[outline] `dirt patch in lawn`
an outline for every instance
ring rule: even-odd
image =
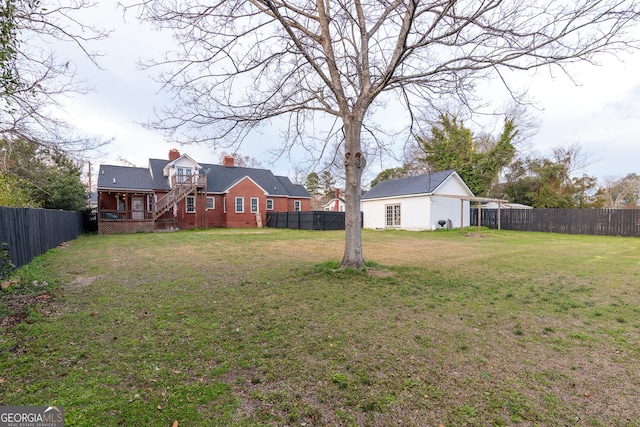
[[[367,275],[371,277],[383,278],[387,278],[395,276],[394,272],[388,270],[380,269],[370,269],[368,270],[367,271]]]
[[[81,275],[76,277],[67,284],[66,288],[72,290],[82,288],[89,286],[95,282],[99,277],[97,276],[83,276]]]

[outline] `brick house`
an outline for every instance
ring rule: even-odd
[[[186,154],[181,155],[175,148],[169,152],[168,160],[150,159],[148,168],[101,165],[98,177],[98,228],[100,234],[117,233],[148,232],[165,229],[181,229],[231,227],[261,227],[270,212],[309,211],[311,196],[303,186],[292,184],[288,177],[274,175],[270,170],[235,166],[233,157],[225,157],[222,165],[200,164]]]

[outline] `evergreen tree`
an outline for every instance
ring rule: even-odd
[[[307,190],[312,196],[318,193],[320,186],[320,179],[319,175],[315,172],[312,172],[308,174],[304,184],[304,186]]]
[[[68,210],[81,210],[85,208],[87,203],[87,195],[85,186],[81,179],[81,168],[65,153],[44,148],[33,142],[23,140],[11,141],[0,141],[0,149],[4,149],[3,164],[4,176],[13,176],[13,179],[3,179],[3,185],[8,191],[17,195],[11,199],[15,206],[26,206]]]
[[[503,131],[497,139],[485,136],[481,138],[476,136],[455,117],[447,113],[440,116],[438,123],[431,127],[431,136],[427,138],[418,138],[426,155],[423,159],[432,171],[439,171],[451,169],[456,171],[476,196],[487,196],[492,188],[497,182],[501,171],[509,165],[516,152],[513,141],[517,134],[516,127],[513,120],[505,119]]]

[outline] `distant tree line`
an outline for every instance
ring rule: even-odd
[[[518,151],[516,141],[520,133],[515,119],[505,118],[503,128],[497,137],[487,134],[475,134],[455,115],[443,113],[431,127],[430,134],[417,137],[418,148],[409,152],[402,166],[382,170],[371,183],[372,187],[385,180],[450,169],[454,169],[461,177],[476,196],[498,198],[539,208],[584,208],[599,207],[614,208],[637,207],[640,200],[640,178],[635,172],[619,179],[609,179],[600,185],[595,176],[578,173],[588,165],[588,158],[582,153],[579,145],[575,144],[553,148],[550,157],[530,155]]]

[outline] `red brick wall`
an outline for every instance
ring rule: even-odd
[[[182,200],[178,203],[178,215],[176,219],[178,229],[211,228],[225,227],[223,195],[213,195],[197,194],[195,202],[195,213],[186,213],[186,198]],[[206,209],[206,197],[214,197],[214,209]],[[168,213],[161,218],[166,219],[173,219],[173,209]],[[157,198],[161,198],[160,193]]]
[[[296,200],[300,201],[300,211],[311,211],[311,203],[310,199],[306,198],[296,198],[278,197],[274,197],[274,207],[273,212],[291,212],[295,210],[295,202]]]
[[[232,228],[248,228],[257,226],[256,217],[256,213],[251,211],[251,198],[258,198],[258,210],[261,214],[263,221],[263,225],[266,218],[266,197],[263,190],[248,178],[245,178],[231,188],[226,197],[227,210],[226,217],[226,226]],[[244,201],[244,210],[241,214],[236,212],[236,197],[242,197]]]
[[[274,203],[274,207],[273,212],[286,212],[294,209],[289,209],[288,204],[288,198],[282,197],[273,197]]]

